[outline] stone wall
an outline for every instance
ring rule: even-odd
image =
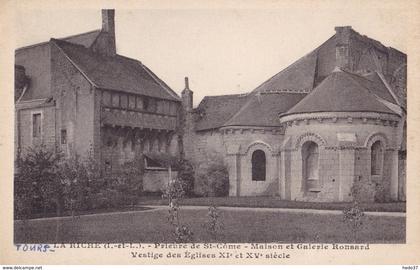
[[[51,45],[51,86],[54,91],[53,95],[56,102],[57,113],[56,130],[57,137],[61,135],[61,130],[66,130],[67,136],[67,141],[63,145],[60,140],[59,148],[70,156],[77,154],[81,156],[87,156],[91,148],[94,144],[94,89],[89,82],[74,66],[55,45]]]
[[[283,136],[277,129],[268,129],[245,127],[247,128],[233,128],[223,129],[223,142],[225,146],[226,160],[229,172],[230,190],[230,196],[270,196],[279,194],[279,181],[280,159],[279,150]],[[252,178],[252,164],[251,160],[254,150],[261,150],[265,153],[266,161],[266,181],[254,181]]]
[[[325,201],[348,201],[352,199],[351,188],[355,181],[361,181],[368,185],[374,186],[376,190],[364,199],[371,201],[375,199],[380,200],[398,199],[398,157],[397,153],[398,145],[398,116],[349,113],[331,113],[328,117],[328,113],[320,113],[316,115],[314,114],[301,115],[297,118],[290,117],[283,123],[287,125],[285,142],[282,149],[282,167],[280,186],[290,186],[290,195],[285,192],[284,197],[298,200]],[[302,145],[307,141],[314,141],[319,147],[319,174],[320,192],[309,192],[303,187]],[[377,176],[371,176],[371,145],[379,139],[383,146],[382,165],[381,174]],[[290,162],[290,175],[286,173]],[[285,156],[289,153],[289,157]]]
[[[55,127],[55,110],[54,106],[49,106],[35,107],[22,109],[18,110],[16,116],[16,128],[18,131],[17,133],[19,137],[16,137],[15,144],[17,145],[16,150],[19,151],[21,155],[26,155],[28,148],[42,145],[46,147],[51,150],[55,149],[56,142]],[[33,114],[38,114],[39,112],[41,115],[41,138],[33,138],[32,132],[33,124],[32,120],[33,118]]]
[[[169,172],[166,170],[145,170],[143,178],[143,191],[148,192],[159,192],[163,190],[167,185],[169,180]],[[172,171],[171,174],[172,178],[174,178],[178,175],[176,171]]]

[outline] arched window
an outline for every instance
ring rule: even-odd
[[[302,173],[304,181],[304,188],[309,191],[316,191],[319,187],[319,168],[318,164],[319,156],[318,145],[311,141],[305,143],[302,147],[302,157],[303,171]]]
[[[253,152],[252,157],[251,164],[252,162],[252,180],[255,181],[265,181],[266,179],[266,157],[264,151],[260,150],[257,150]]]
[[[382,156],[382,146],[380,141],[376,141],[376,142],[372,144],[371,149],[371,175],[379,175],[381,174]]]

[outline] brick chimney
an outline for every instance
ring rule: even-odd
[[[185,87],[183,91],[181,93],[182,103],[184,107],[184,109],[188,112],[192,110],[193,106],[193,91],[189,89],[189,81],[188,77],[185,77]]]
[[[350,59],[350,38],[352,30],[352,26],[344,26],[340,27],[335,27],[336,35],[335,34],[336,40],[336,66],[342,69],[346,70],[350,70],[351,66]]]
[[[100,35],[92,46],[92,48],[94,51],[107,56],[114,56],[116,53],[115,24],[114,20],[115,14],[115,10],[111,9],[102,9],[102,27]]]
[[[115,37],[115,24],[114,20],[115,14],[115,10],[111,9],[102,9],[102,31],[105,32],[113,34]]]

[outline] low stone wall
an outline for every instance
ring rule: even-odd
[[[167,186],[169,179],[169,172],[166,170],[152,170],[148,169],[144,171],[143,182],[143,191],[150,192],[158,192],[165,188]],[[177,176],[177,172],[172,170],[171,174],[172,178],[178,177]]]

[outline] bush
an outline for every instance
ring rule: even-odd
[[[213,241],[217,241],[219,239],[217,239],[221,232],[223,231],[224,227],[223,223],[221,222],[220,213],[219,209],[215,206],[213,205],[208,208],[207,218],[209,219],[203,224],[203,225],[207,232],[210,236]]]
[[[168,217],[168,221],[172,228],[172,234],[174,237],[175,242],[179,243],[192,242],[193,240],[193,233],[188,225],[182,224],[179,213],[180,205],[180,201],[184,198],[185,192],[183,189],[183,184],[178,178],[169,182],[167,186],[163,191],[162,197],[168,200],[168,204],[169,208],[168,213],[169,213]]]
[[[373,202],[374,199],[373,194],[375,194],[375,184],[370,181],[365,180],[360,176],[359,176],[355,178],[355,179],[352,186],[350,195],[354,201],[361,202]]]
[[[343,210],[343,220],[349,227],[352,233],[352,239],[354,242],[358,242],[358,238],[359,234],[363,228],[363,226],[365,219],[365,215],[363,211],[359,206],[357,202],[358,201],[354,201],[352,205],[352,206]]]
[[[104,174],[100,179],[96,179],[94,186],[91,190],[90,202],[92,209],[109,208],[115,208],[129,205],[133,207],[138,201],[138,199],[142,191],[142,182],[140,176],[140,172],[135,162],[129,162],[122,165],[120,170],[112,173]]]
[[[60,177],[60,163],[63,156],[59,153],[55,153],[44,147],[40,146],[35,148],[29,148],[27,154],[23,157],[17,160],[17,166],[14,181],[14,196],[15,218],[27,218],[32,214],[36,212],[43,212],[45,216],[47,211],[56,210],[59,215],[62,210],[62,200],[64,189]]]
[[[206,160],[198,165],[196,176],[196,187],[195,189],[197,194],[204,196],[218,196],[216,197],[227,196],[229,193],[229,176],[227,168],[223,161],[223,158],[216,154],[210,154]]]
[[[178,178],[178,179],[181,183],[186,196],[193,196],[194,192],[194,169],[192,165],[188,160],[182,159],[181,159],[179,163]]]
[[[141,173],[136,161],[124,164],[118,172],[102,175],[99,164],[90,154],[86,160],[78,157],[63,159],[61,153],[55,153],[43,147],[33,148],[28,150],[27,154],[16,162],[16,170],[14,182],[15,198],[14,196],[15,218],[20,219],[30,218],[37,213],[43,212],[44,217],[49,212],[56,210],[58,216],[65,210],[69,210],[73,216],[79,211],[104,208],[114,208],[128,205],[135,206],[142,191]]]
[[[63,184],[63,198],[64,204],[66,209],[70,210],[73,215],[79,211],[89,209],[89,199],[90,193],[89,180],[89,176],[85,166],[78,158],[74,158],[65,161],[60,164],[60,177]]]

